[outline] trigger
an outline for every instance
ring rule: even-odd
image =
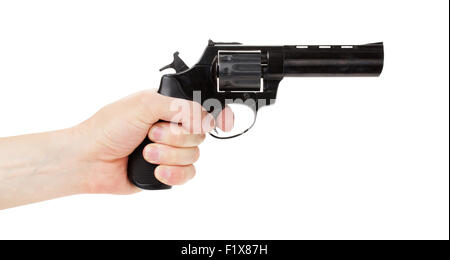
[[[160,69],[160,71],[171,68],[175,70],[176,72],[177,73],[182,72],[189,69],[189,68],[179,56],[179,52],[175,52],[173,55],[173,59],[172,63],[165,66]]]
[[[214,131],[215,134],[214,134],[210,132],[209,135],[217,139],[230,139],[238,137],[246,133],[251,129],[252,129],[256,122],[257,118],[257,111],[252,111],[254,112],[254,116],[252,124],[246,129],[243,131],[237,134],[229,136],[220,136],[218,130],[217,132],[217,127],[214,127],[213,131]]]

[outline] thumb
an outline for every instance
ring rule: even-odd
[[[181,126],[191,133],[203,133],[211,131],[214,127],[215,122],[214,117],[205,110],[199,103],[183,99],[168,97],[160,94],[153,90],[145,90],[133,95],[130,101],[134,104],[135,108],[136,118],[149,127],[160,120],[181,124]]]

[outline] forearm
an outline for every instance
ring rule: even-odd
[[[80,147],[77,146],[77,138],[73,128],[51,132],[4,138],[0,138],[0,209],[36,202],[83,192],[84,187],[83,178],[83,163],[80,163],[79,153]]]

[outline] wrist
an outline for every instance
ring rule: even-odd
[[[64,180],[64,185],[71,194],[82,194],[88,192],[88,172],[91,171],[92,165],[87,156],[86,138],[79,126],[74,126],[74,127],[54,132],[54,137],[61,146],[54,151],[59,151],[58,154],[59,160],[55,161],[55,164],[58,169],[59,175]]]
[[[39,142],[47,142],[47,144],[37,148],[40,154],[33,159],[35,167],[33,177],[39,178],[40,182],[47,181],[41,184],[52,188],[55,197],[86,193],[86,187],[85,176],[90,167],[89,162],[84,159],[84,140],[83,135],[79,132],[77,127],[74,127],[65,129],[36,135],[36,139],[40,139]],[[47,176],[45,181],[39,176]]]
[[[88,132],[86,127],[82,122],[82,124],[63,130],[62,131],[61,142],[66,144],[67,147],[70,147],[67,154],[63,156],[65,158],[65,162],[71,170],[72,179],[71,180],[72,183],[71,188],[74,194],[98,193],[96,189],[96,184],[97,182],[95,177],[101,168],[103,163],[95,156],[95,141],[90,136],[93,134]]]

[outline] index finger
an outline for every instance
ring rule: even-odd
[[[215,126],[215,122],[214,117],[203,108],[199,103],[179,98],[168,97],[154,92],[150,95],[144,95],[144,97],[141,101],[142,110],[144,111],[144,115],[149,124],[153,124],[160,120],[181,124],[181,126],[189,132],[199,134],[211,131]]]

